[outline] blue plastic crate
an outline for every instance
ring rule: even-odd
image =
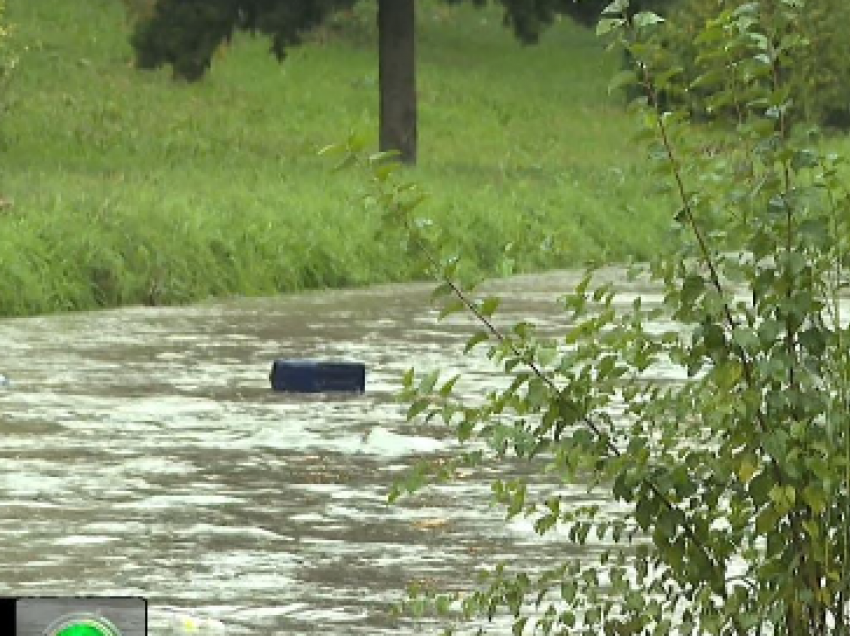
[[[307,393],[338,392],[348,392],[361,393],[365,392],[365,367],[364,363],[342,362],[328,362],[304,360],[279,359],[274,361],[270,375],[271,387],[277,391]]]

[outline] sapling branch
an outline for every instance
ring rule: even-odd
[[[707,269],[712,284],[721,299],[727,327],[733,332],[737,327],[738,323],[726,298],[726,291],[720,278],[718,268],[706,239],[697,221],[690,197],[685,186],[681,167],[670,136],[661,107],[657,89],[653,80],[648,64],[640,63],[639,67],[643,75],[643,85],[647,90],[650,106],[653,110],[657,127],[674,179],[684,215],[697,243],[703,262]],[[748,386],[753,390],[756,386],[751,359],[741,344],[732,343],[742,365],[743,375]],[[794,529],[792,538],[801,555],[806,554],[802,551],[800,520],[796,510],[792,510],[788,516]],[[778,484],[785,483],[782,471],[775,457],[768,454],[773,473]],[[756,418],[762,432],[767,432],[768,428],[762,406],[756,412]],[[732,616],[736,631],[743,634],[743,626]],[[790,176],[786,162],[786,184],[790,184]]]
[[[633,505],[633,517],[655,545],[631,562],[643,587],[647,565],[657,568],[665,582],[677,585],[697,610],[682,620],[682,632],[737,634],[827,634],[846,636],[850,554],[848,495],[850,484],[850,435],[846,429],[848,375],[839,293],[846,242],[832,243],[844,227],[833,192],[838,189],[824,177],[832,223],[822,228],[827,203],[810,195],[805,169],[813,166],[807,153],[789,133],[790,116],[777,66],[794,39],[770,46],[771,16],[763,23],[758,3],[748,3],[724,14],[726,30],[706,45],[727,50],[717,58],[706,57],[716,78],[720,64],[744,54],[743,77],[727,65],[727,85],[714,104],[732,104],[749,171],[727,169],[730,164],[691,160],[680,143],[680,120],[659,108],[659,96],[670,87],[669,73],[658,73],[654,59],[665,54],[640,38],[641,30],[660,21],[654,14],[608,21],[634,28],[632,55],[653,112],[645,115],[664,169],[671,177],[688,246],[684,263],[664,258],[652,275],[665,281],[664,305],[685,328],[703,322],[703,331],[694,331],[691,345],[674,329],[635,354],[634,340],[647,334],[641,327],[628,330],[626,320],[655,316],[636,309],[620,322],[603,285],[595,290],[592,303],[606,298],[603,311],[592,305],[585,281],[575,290],[576,314],[586,316],[566,341],[577,345],[554,367],[555,352],[516,327],[512,331],[493,317],[494,302],[479,299],[441,258],[442,248],[422,231],[407,200],[410,189],[377,177],[381,204],[450,298],[447,308],[465,310],[481,327],[467,346],[490,340],[490,357],[515,376],[509,388],[489,394],[487,406],[465,417],[457,435],[488,424],[488,415],[512,406],[532,444],[560,451],[553,468],[593,465],[593,480],[614,479],[614,497]],[[671,362],[707,374],[683,386],[640,392],[632,384],[646,367],[667,353]],[[620,444],[628,427],[613,422],[604,405],[622,388],[633,432],[628,451]],[[433,373],[416,390],[418,409],[440,414]],[[725,227],[714,231],[714,204],[727,205],[739,237]],[[676,458],[680,429],[694,420],[698,431],[683,457]],[[552,510],[545,528],[583,518],[582,510]],[[736,300],[736,279],[750,282],[753,302]],[[627,628],[631,634],[657,620],[655,614]],[[492,590],[483,596],[492,615],[499,603]],[[563,598],[573,608],[588,608],[598,597],[579,603]],[[529,431],[525,415],[540,418],[540,427]],[[694,168],[705,168],[705,178],[690,184]],[[676,622],[678,607],[669,603],[662,609]],[[656,624],[658,634],[671,627],[667,619]],[[654,582],[635,595],[654,595]],[[615,0],[609,8],[620,12],[626,0]],[[819,433],[824,420],[830,432],[826,441]],[[801,265],[795,248],[812,261]],[[560,432],[568,426],[571,436],[561,442]],[[634,455],[641,462],[637,471],[629,463]],[[601,539],[607,526],[596,525]],[[585,529],[597,522],[576,522]],[[744,251],[728,257],[725,249]]]
[[[409,220],[405,219],[405,229],[429,264],[441,283],[445,284],[464,306],[486,329],[498,342],[506,344],[517,359],[521,360],[535,376],[545,383],[557,398],[561,400],[561,392],[553,380],[539,366],[536,361],[518,348],[480,309],[476,303],[452,277],[446,275],[439,261],[425,242],[420,239],[410,224]],[[714,573],[710,580],[723,582],[718,564],[712,557],[707,547],[687,521],[687,516],[658,486],[655,482],[646,476],[642,476],[640,481],[668,511],[678,513],[679,526],[695,548],[700,552]],[[622,453],[607,435],[603,433],[601,427],[585,414],[579,421],[592,432],[597,440],[604,441],[605,448],[610,457],[621,458]],[[725,584],[714,585],[716,591],[726,598]],[[736,630],[743,635],[740,626],[736,624]]]

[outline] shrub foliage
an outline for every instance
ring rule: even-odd
[[[794,116],[801,120],[844,129],[850,128],[850,65],[846,64],[850,56],[850,39],[845,35],[850,27],[850,4],[841,0],[807,0],[804,10],[799,13],[799,24],[789,25],[788,30],[775,32],[773,46],[780,49],[790,46],[797,46],[796,40],[801,40],[802,47],[798,47],[799,55],[792,68],[783,69],[783,83],[789,87],[794,104]],[[692,83],[701,78],[704,83],[689,87],[684,100],[698,115],[709,118],[729,111],[707,98],[718,95],[714,90],[706,90],[706,80],[710,83],[717,80],[705,77],[705,71],[712,68],[717,72],[717,60],[707,59],[702,53],[705,43],[698,40],[699,34],[729,11],[734,10],[743,4],[740,0],[684,0],[673,5],[668,16],[668,28],[661,29],[658,36],[671,52],[670,68],[681,67],[685,78]],[[730,56],[726,61],[726,73],[736,73],[734,65],[740,65],[740,60]]]
[[[409,417],[445,422],[462,442],[480,442],[451,461],[424,465],[394,487],[391,500],[436,481],[453,479],[456,469],[512,457],[541,464],[553,483],[603,487],[626,509],[613,519],[594,505],[575,507],[557,485],[539,496],[522,477],[493,483],[493,497],[512,516],[529,516],[540,535],[559,529],[574,548],[602,539],[604,549],[580,557],[565,545],[563,561],[542,572],[526,571],[520,562],[488,569],[482,586],[468,594],[416,588],[408,607],[418,614],[429,609],[456,618],[511,616],[514,634],[541,634],[850,635],[850,323],[846,298],[850,260],[850,201],[840,157],[825,151],[817,132],[792,126],[804,106],[794,98],[794,82],[813,55],[804,27],[808,8],[799,0],[736,2],[706,22],[693,39],[703,66],[694,81],[668,64],[670,52],[658,43],[664,20],[652,12],[629,13],[627,0],[614,0],[597,29],[628,51],[635,67],[618,74],[611,86],[638,85],[645,96],[632,104],[656,175],[676,200],[670,249],[632,273],[659,288],[661,304],[617,302],[616,286],[589,273],[562,302],[570,326],[557,338],[542,337],[528,321],[502,329],[494,319],[498,298],[479,299],[459,282],[457,260],[447,255],[438,230],[416,215],[422,194],[379,155],[372,159],[375,202],[442,283],[435,295],[448,298],[444,311],[469,310],[481,326],[466,348],[483,347],[506,378],[506,386],[472,402],[456,393],[457,379],[410,371],[404,378]],[[703,88],[705,101],[732,112],[732,125],[716,131],[724,152],[704,152],[705,131],[692,126],[687,109],[666,109],[659,96],[680,94],[693,83]],[[682,381],[658,380],[660,369],[677,371]]]

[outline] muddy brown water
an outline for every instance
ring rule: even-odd
[[[570,545],[556,533],[541,540],[525,520],[505,522],[503,512],[489,506],[489,471],[434,490],[407,503],[387,506],[385,495],[394,478],[420,458],[453,450],[452,438],[439,428],[406,423],[394,394],[407,367],[465,372],[464,390],[471,395],[501,381],[483,357],[463,358],[460,352],[471,327],[465,318],[439,322],[428,304],[430,285],[312,293],[267,299],[241,299],[176,308],[137,308],[0,321],[0,371],[12,381],[0,394],[0,595],[119,594],[147,596],[151,605],[151,635],[165,635],[169,612],[183,610],[223,620],[230,634],[412,634],[436,632],[437,627],[394,618],[387,611],[410,580],[429,580],[449,585],[473,585],[476,568],[501,561],[519,562],[534,570],[570,555]],[[309,397],[279,394],[269,390],[268,371],[277,356],[362,360],[368,368],[366,396]],[[575,274],[557,273],[499,282],[494,289],[507,297],[505,320],[527,318],[555,331],[566,324],[555,299],[574,285]],[[570,493],[578,502],[594,498],[583,488]]]

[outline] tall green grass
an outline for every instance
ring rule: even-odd
[[[242,35],[221,52],[210,75],[198,85],[174,84],[167,69],[153,74],[132,69],[128,22],[122,0],[8,0],[21,62],[5,100],[9,110],[0,120],[3,166],[0,195],[12,205],[0,208],[0,315],[25,314],[135,303],[173,303],[231,294],[263,294],[307,288],[361,285],[417,276],[398,246],[379,239],[376,218],[362,207],[363,175],[334,172],[316,150],[347,136],[352,129],[371,133],[377,129],[377,67],[372,3],[362,2],[354,15],[339,18],[279,65],[267,52],[268,42]],[[504,243],[517,244],[519,270],[572,266],[592,257],[611,260],[646,257],[657,245],[666,213],[643,170],[642,153],[626,143],[633,124],[605,88],[615,60],[607,59],[593,34],[564,21],[547,33],[538,47],[523,47],[501,26],[498,12],[422,2],[419,23],[420,163],[413,176],[433,194],[426,212],[452,230],[463,256],[483,272],[497,273]]]

